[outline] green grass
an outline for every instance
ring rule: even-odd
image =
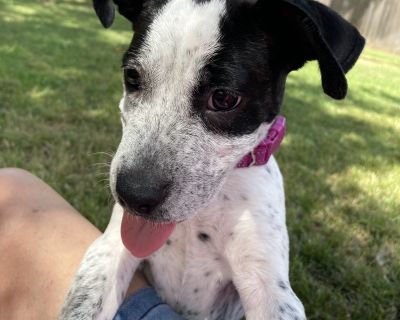
[[[277,156],[286,182],[288,223],[291,240],[291,279],[296,291],[304,302],[310,319],[400,319],[400,67],[400,57],[367,49],[358,65],[349,75],[350,91],[348,99],[342,102],[335,102],[322,94],[316,64],[310,64],[302,71],[292,74],[288,82],[284,111],[288,121],[288,135]],[[120,58],[132,35],[128,24],[120,19],[111,30],[102,30],[89,4],[81,1],[0,1],[0,47],[0,167],[11,166],[22,167],[35,173],[51,185],[81,212],[100,228],[104,228],[109,216],[111,203],[107,185],[107,167],[95,164],[109,162],[110,157],[102,152],[113,153],[119,140],[120,130],[117,105],[121,94]]]

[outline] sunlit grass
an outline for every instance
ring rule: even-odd
[[[296,291],[305,303],[310,319],[399,319],[400,302],[400,57],[377,51],[367,50],[356,67],[349,75],[350,92],[347,99],[339,102],[331,100],[322,93],[317,64],[309,64],[305,69],[290,76],[283,112],[288,120],[288,135],[277,156],[285,179],[287,199],[288,224],[291,240],[291,277]],[[119,18],[111,30],[103,30],[91,9],[91,3],[83,1],[0,1],[0,166],[17,166],[30,170],[48,182],[81,212],[100,228],[105,228],[110,211],[110,198],[107,186],[107,164],[112,159],[109,154],[115,150],[121,133],[117,107],[121,94],[121,56],[131,37],[130,26]]]

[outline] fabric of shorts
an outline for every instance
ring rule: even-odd
[[[123,302],[113,320],[183,320],[183,318],[178,315],[165,303],[161,299],[153,288],[142,288]]]

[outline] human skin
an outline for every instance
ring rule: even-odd
[[[0,319],[27,319],[53,320],[57,318],[62,306],[70,284],[84,254],[91,243],[102,233],[81,215],[65,200],[43,181],[26,171],[19,169],[0,169],[0,315]],[[127,296],[148,285],[143,275],[137,273],[132,280]]]

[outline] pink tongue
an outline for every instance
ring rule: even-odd
[[[122,241],[126,248],[137,258],[143,258],[150,255],[161,247],[165,243],[175,227],[176,223],[166,223],[168,224],[150,222],[140,217],[131,215],[124,211],[121,227],[121,233]]]

